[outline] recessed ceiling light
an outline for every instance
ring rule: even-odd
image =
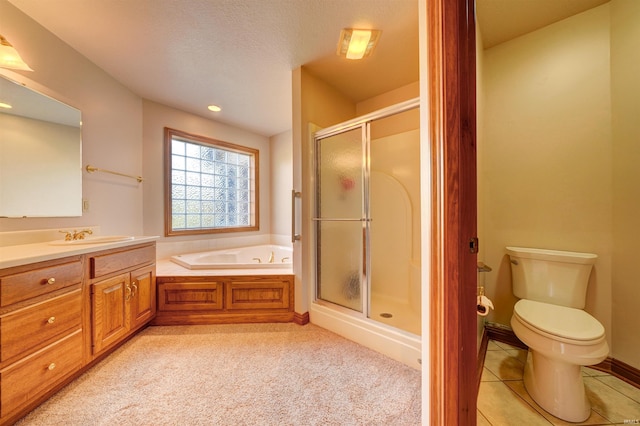
[[[11,109],[12,107],[11,105],[3,102],[0,102],[0,108]]]
[[[341,30],[340,37],[337,48],[336,54],[340,56],[344,56],[348,59],[361,59],[365,57],[370,56],[378,41],[381,34],[381,30],[363,29],[357,29],[348,28]]]
[[[222,108],[216,105],[209,105],[208,108],[211,111],[216,112],[220,112]]]

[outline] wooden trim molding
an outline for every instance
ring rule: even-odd
[[[526,350],[528,349],[527,345],[522,342],[515,334],[511,329],[506,327],[495,324],[487,323],[485,325],[485,329],[484,333],[488,336],[488,340],[493,340]]]
[[[432,172],[431,273],[429,291],[431,296],[430,325],[430,423],[442,425],[475,424],[477,391],[475,386],[477,357],[476,340],[476,278],[477,256],[469,247],[469,241],[476,236],[476,163],[475,150],[476,130],[475,123],[476,109],[475,86],[475,41],[474,0],[427,0],[427,57],[428,125]]]
[[[640,389],[640,370],[621,361],[609,357],[600,363],[588,367],[606,372]],[[528,350],[526,344],[519,340],[512,330],[506,327],[492,324],[485,324],[485,329],[483,333],[483,342],[486,335],[487,340],[493,340],[523,349]],[[478,353],[479,360],[478,366],[480,376],[484,364],[484,360],[486,353],[486,347],[484,351]]]
[[[477,387],[478,391],[480,386],[484,364],[485,359],[489,341],[489,336],[486,328],[484,327],[479,349],[478,347],[477,368],[476,375]]]
[[[617,377],[639,388],[640,388],[640,370],[625,363],[619,360],[613,359],[609,359],[604,361],[606,362],[609,361],[610,365],[610,372]]]
[[[300,325],[304,325],[308,324],[310,320],[309,313],[308,311],[303,313],[294,312],[293,322],[296,324]]]

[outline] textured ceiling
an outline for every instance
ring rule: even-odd
[[[315,76],[325,79],[356,102],[418,80],[418,0],[54,0],[9,0],[13,4],[141,97],[269,136],[291,129],[292,115],[291,71],[306,63]],[[339,33],[343,27],[378,28],[383,32],[374,55],[359,62],[338,58],[335,54]],[[205,108],[212,102],[223,107],[222,113],[212,114]]]
[[[8,0],[13,4],[141,97],[268,136],[292,129],[292,106],[291,70],[303,65],[314,75],[326,81],[356,102],[418,80],[418,0],[49,0]],[[478,0],[478,18],[485,48],[544,26],[608,1],[604,0]],[[335,50],[340,30],[346,27],[382,29],[383,33],[374,55],[361,61],[350,61],[335,56]],[[213,114],[205,109],[212,103],[222,106],[223,112]]]

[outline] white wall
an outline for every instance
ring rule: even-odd
[[[79,163],[81,155],[80,128],[37,119],[2,113],[0,117],[0,198],[0,215],[12,217],[29,216],[41,216],[43,211],[49,212],[54,211],[58,212],[57,216],[81,215],[81,205],[82,177]]]
[[[511,245],[597,253],[599,257],[590,278],[586,309],[602,323],[611,343],[612,251],[612,149],[609,53],[609,8],[607,4],[484,51],[482,66],[482,112],[478,178],[480,183],[482,244],[484,261],[494,269],[487,276],[487,295],[492,298],[496,309],[487,319],[508,325],[516,299],[512,294],[510,270],[504,247]]]
[[[89,164],[130,174],[141,174],[142,144],[142,100],[96,66],[5,0],[0,0],[0,18],[2,33],[20,52],[24,60],[33,68],[34,72],[19,72],[3,71],[2,73],[75,107],[82,111],[83,165]],[[100,225],[103,233],[142,235],[142,194],[144,184],[139,184],[134,180],[96,173],[90,175],[83,170],[83,197],[90,201],[90,210],[81,217],[71,218],[44,218],[0,219],[0,231],[6,231]]]
[[[186,242],[205,239],[220,246],[270,242],[271,225],[277,226],[277,233],[288,233],[289,219],[284,217],[271,220],[270,144],[275,147],[278,187],[291,188],[291,184],[284,181],[291,176],[291,159],[285,167],[287,150],[291,151],[291,136],[285,133],[274,137],[272,142],[267,138],[244,130],[199,117],[152,102],[143,100],[5,0],[0,0],[0,15],[2,32],[19,50],[23,58],[36,71],[32,72],[16,72],[0,69],[0,73],[82,110],[83,168],[87,164],[132,175],[143,175],[144,182],[102,173],[82,173],[83,198],[89,201],[89,208],[81,217],[67,218],[48,218],[0,219],[0,231],[79,227],[97,225],[103,234],[164,235],[163,130],[165,126],[184,131],[257,148],[260,152],[260,230],[255,232],[227,234],[201,237],[174,237],[161,240],[159,246],[163,245],[164,240]],[[290,210],[290,202],[278,191],[276,211]]]
[[[146,99],[143,103],[143,135],[144,157],[142,163],[145,177],[144,206],[144,235],[164,236],[164,128],[167,127],[194,134],[212,138],[218,140],[251,147],[259,150],[259,164],[260,227],[258,231],[186,236],[178,236],[162,238],[159,243],[186,241],[235,240],[224,244],[245,245],[240,241],[245,241],[249,244],[263,242],[252,238],[263,236],[268,241],[270,230],[270,146],[268,138],[248,131],[202,118]],[[201,245],[195,245],[193,250],[198,250]]]
[[[271,230],[273,242],[277,244],[291,244],[291,192],[293,188],[293,151],[292,130],[270,137],[270,144],[271,197],[270,201],[271,209]]]

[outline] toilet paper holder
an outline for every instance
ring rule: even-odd
[[[484,316],[488,315],[488,314],[491,309],[495,309],[491,300],[485,296],[485,291],[484,286],[477,286],[477,314],[480,316]]]
[[[480,272],[491,272],[492,270],[492,268],[484,263],[482,262],[477,262],[477,271]]]

